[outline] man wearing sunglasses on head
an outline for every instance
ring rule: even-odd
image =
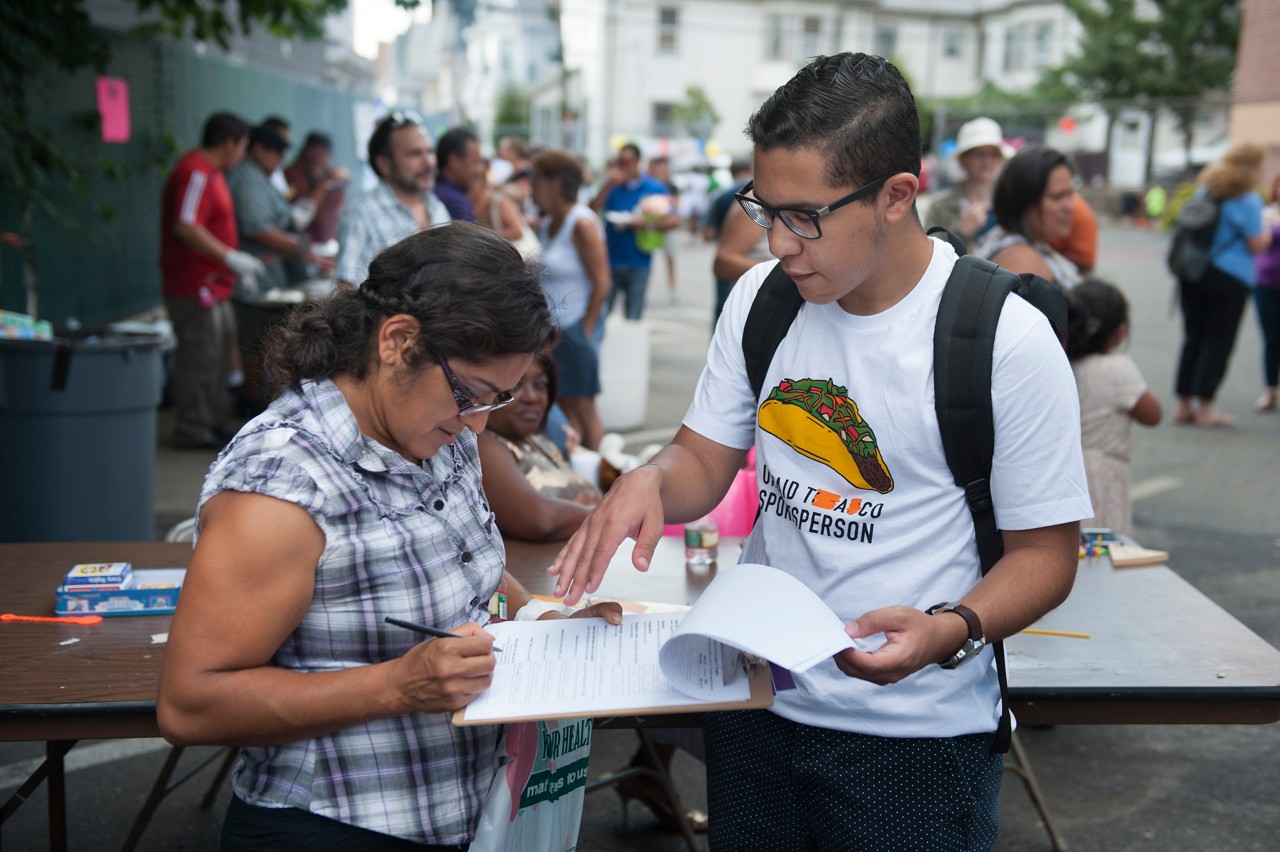
[[[633,565],[647,569],[664,524],[700,518],[720,503],[749,449],[756,447],[761,511],[740,561],[771,565],[799,579],[831,606],[855,645],[794,676],[797,688],[779,691],[770,710],[704,714],[711,849],[988,849],[996,839],[1002,758],[995,750],[1001,715],[997,674],[985,644],[1013,634],[1065,599],[1075,575],[1078,521],[1091,512],[1079,444],[1079,413],[1070,366],[1044,315],[1018,298],[1007,299],[997,328],[991,382],[996,438],[990,485],[1005,554],[985,576],[981,573],[972,515],[947,466],[933,400],[933,337],[941,296],[958,255],[948,242],[925,236],[916,211],[921,155],[919,117],[909,87],[895,67],[880,57],[849,53],[815,59],[762,105],[747,125],[754,148],[754,180],[736,195],[740,206],[767,234],[772,261],[753,266],[734,286],[719,320],[694,400],[672,445],[616,482],[550,568],[570,603],[595,590],[620,540],[634,537]],[[762,391],[752,390],[743,343],[748,314],[767,276],[780,264],[804,300],[764,374]]]
[[[367,161],[380,180],[374,188],[346,206],[341,216],[339,242],[340,246],[335,273],[337,279],[357,285],[367,277],[370,262],[379,251],[416,232],[450,223],[450,212],[434,192],[437,168],[435,153],[430,136],[412,115],[398,111],[390,114],[379,122],[369,140],[367,148]]]

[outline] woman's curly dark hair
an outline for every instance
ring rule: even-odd
[[[301,305],[269,333],[264,349],[264,373],[272,386],[297,386],[304,380],[346,375],[358,380],[366,377],[375,358],[377,333],[384,318],[401,314],[413,316],[421,325],[420,337],[407,363],[416,371],[435,364],[434,355],[480,363],[508,355],[535,353],[555,343],[557,332],[540,283],[541,267],[526,263],[510,243],[486,228],[468,223],[454,223],[414,234],[380,252],[370,264],[368,277],[359,288],[344,285],[327,300]]]

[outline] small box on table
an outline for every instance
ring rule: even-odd
[[[111,562],[107,563],[85,563],[74,565],[68,572],[64,580],[63,589],[70,590],[94,589],[101,590],[115,590],[128,588],[132,580],[132,567],[130,562]]]
[[[60,615],[93,613],[105,616],[170,614],[175,610],[186,572],[186,568],[163,568],[159,569],[140,569],[131,573],[131,582],[126,588],[82,587],[69,589],[64,585],[57,588],[55,612]]]

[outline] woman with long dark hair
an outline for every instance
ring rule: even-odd
[[[1032,273],[1070,289],[1082,280],[1078,267],[1050,246],[1050,241],[1062,239],[1070,234],[1074,202],[1074,169],[1066,156],[1053,148],[1033,146],[1020,151],[1006,163],[996,182],[993,199],[997,224],[978,245],[974,253],[1018,273]]]

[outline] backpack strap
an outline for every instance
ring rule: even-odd
[[[954,232],[942,225],[935,225],[927,230],[926,235],[931,236],[937,235],[941,238],[949,242],[959,257],[965,257],[968,253],[968,249],[965,241]]]
[[[935,405],[944,451],[956,485],[964,490],[966,502],[972,514],[982,574],[986,574],[1004,553],[1003,539],[996,525],[990,482],[995,439],[991,389],[994,341],[998,320],[1006,298],[1018,283],[1018,277],[988,261],[967,254],[959,258],[947,282],[940,303],[934,335]],[[1012,733],[1003,642],[993,643],[1001,697],[1001,716],[993,750],[999,753],[1008,751]]]
[[[742,345],[748,378],[757,402],[763,389],[764,380],[775,353],[803,304],[803,300],[795,284],[778,263],[765,279],[752,304],[743,330]]]

